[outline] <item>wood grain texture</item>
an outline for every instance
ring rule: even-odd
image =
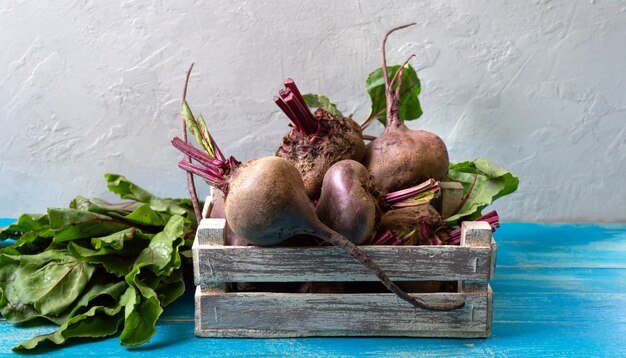
[[[423,296],[425,300],[462,298],[466,300],[465,308],[448,312],[420,310],[398,302],[396,296],[391,294],[297,294],[260,292],[246,293],[224,292],[224,282],[284,282],[379,281],[371,271],[336,247],[280,247],[226,246],[227,225],[224,219],[206,218],[199,226],[193,249],[195,283],[198,287],[195,298],[195,334],[204,337],[291,337],[314,336],[373,336],[458,337],[486,337],[491,333],[492,295],[487,283],[494,269],[493,246],[490,226],[482,222],[464,222],[461,229],[461,246],[362,246],[363,250],[395,281],[461,281],[459,293],[436,293]]]
[[[462,296],[466,301],[465,307],[455,310],[442,312],[417,309],[403,302],[399,302],[394,294],[298,294],[276,293],[230,293],[220,294],[199,288],[196,292],[196,300],[200,302],[199,306],[201,321],[196,327],[196,334],[205,337],[294,337],[317,336],[404,336],[427,337],[483,337],[488,335],[489,327],[486,322],[489,315],[491,289],[488,294],[472,293],[447,293],[415,294],[413,295],[432,302],[457,299]]]
[[[379,280],[368,269],[337,247],[267,247],[197,246],[194,251],[197,255],[200,275],[196,281],[196,285],[205,285],[215,281],[234,282],[279,282],[302,281],[375,281]],[[488,280],[491,266],[491,247],[425,246],[363,246],[362,248],[393,280],[404,281],[427,280]]]
[[[444,219],[452,216],[459,206],[462,201],[464,194],[464,190],[462,184],[457,182],[440,182],[441,194],[439,200],[435,203],[435,207],[439,210],[441,214]]]

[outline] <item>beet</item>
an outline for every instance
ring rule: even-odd
[[[352,160],[343,160],[334,164],[325,174],[321,191],[321,195],[316,207],[317,217],[326,225],[357,245],[370,243],[376,233],[381,215],[381,210],[387,210],[426,204],[440,193],[439,182],[432,179],[413,187],[390,193],[384,194],[375,183],[373,178],[362,164]]]
[[[365,154],[365,145],[363,140],[360,126],[350,118],[334,115],[323,108],[318,108],[315,113],[311,113],[293,80],[289,79],[285,82],[286,89],[280,91],[280,97],[274,97],[275,102],[292,122],[294,128],[284,137],[275,155],[286,159],[298,169],[302,177],[308,197],[314,200],[319,198],[323,179],[326,172],[334,163],[344,159],[362,160]]]
[[[184,161],[179,162],[179,167],[202,177],[210,184],[223,191],[225,196],[225,216],[232,230],[238,235],[255,245],[272,245],[280,243],[296,235],[311,235],[341,248],[373,271],[385,286],[399,297],[415,306],[431,310],[449,310],[464,306],[464,301],[453,301],[437,304],[429,303],[409,295],[392,282],[379,266],[375,263],[358,247],[325,225],[317,218],[314,206],[307,196],[301,176],[297,169],[285,159],[277,157],[265,157],[241,164],[233,158],[226,159],[210,136],[207,140],[211,145],[212,157],[177,138],[172,139],[172,144],[182,152],[197,161],[199,165]]]
[[[384,133],[368,144],[363,162],[381,188],[389,192],[413,186],[428,179],[443,180],[447,174],[449,162],[447,149],[440,137],[428,131],[422,130],[412,130],[406,127],[400,117],[399,106],[404,64],[400,68],[393,79],[389,81],[386,62],[385,45],[387,37],[393,32],[411,25],[405,25],[391,30],[386,33],[382,42],[383,72],[385,85],[387,121]],[[394,91],[394,84],[397,78],[397,84]]]
[[[446,239],[448,230],[440,214],[429,204],[420,205],[391,210],[384,214],[381,219],[375,244],[382,245],[442,245],[442,239]]]
[[[316,214],[322,222],[355,244],[366,244],[373,240],[381,213],[379,205],[382,195],[374,183],[367,169],[361,164],[353,160],[343,160],[334,164],[325,174],[321,190],[321,195],[316,207]]]

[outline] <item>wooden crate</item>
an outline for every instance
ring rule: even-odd
[[[454,337],[487,337],[491,334],[492,311],[492,291],[488,283],[494,276],[496,249],[489,224],[482,222],[463,222],[461,246],[361,246],[394,281],[458,281],[458,292],[414,293],[410,295],[432,302],[463,299],[466,303],[464,307],[450,311],[433,311],[417,309],[390,293],[286,293],[264,292],[229,292],[227,283],[248,282],[325,282],[378,281],[374,274],[340,249],[333,247],[277,247],[225,246],[226,224],[224,219],[209,218],[212,208],[209,196],[203,215],[207,218],[200,223],[193,247],[194,274],[197,287],[195,298],[195,335],[202,337],[254,337],[359,336]],[[458,204],[459,192],[463,189],[455,185],[443,185],[439,209],[445,213],[452,206]]]

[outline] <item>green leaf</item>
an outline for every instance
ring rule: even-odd
[[[32,349],[36,347],[41,343],[47,340],[58,345],[65,343],[66,339],[77,337],[103,337],[115,334],[123,318],[121,310],[124,306],[119,301],[123,293],[128,290],[133,290],[123,281],[106,283],[102,282],[98,282],[90,287],[69,315],[66,321],[54,332],[47,334],[34,337],[24,342],[13,348],[16,351]],[[109,297],[114,303],[110,305],[96,305],[89,307],[87,305],[104,296]],[[84,312],[80,313],[79,308],[88,307]]]
[[[21,351],[33,349],[46,340],[58,345],[65,343],[67,339],[78,337],[88,337],[93,338],[110,336],[115,334],[123,317],[120,313],[121,307],[112,308],[101,306],[94,306],[83,314],[71,318],[54,332],[48,334],[36,336],[14,347],[13,351]]]
[[[35,255],[28,255],[20,256],[20,264],[15,274],[15,294],[21,304],[30,304],[43,316],[52,316],[60,314],[66,309],[79,297],[95,270],[95,266],[80,261],[71,256],[66,250],[51,250]]]
[[[339,116],[343,116],[341,112],[337,109],[336,105],[331,102],[326,96],[316,94],[308,93],[303,95],[304,100],[308,106],[313,108],[318,107],[322,107],[326,109],[331,114]]]
[[[125,216],[137,209],[143,203],[135,201],[131,201],[120,203],[111,203],[97,198],[89,199],[82,196],[76,196],[70,204],[70,208],[71,208],[83,211],[88,211],[105,215],[110,215],[113,213]]]
[[[454,181],[459,182],[463,185],[466,197],[469,191],[469,195],[467,200],[458,213],[445,220],[447,224],[453,226],[458,226],[463,220],[471,220],[481,216],[481,211],[495,200],[516,191],[519,184],[519,179],[504,169],[498,166],[494,163],[482,158],[479,158],[473,161],[467,161],[455,164],[450,164],[447,181]]]
[[[121,220],[104,215],[94,213],[75,209],[67,209],[57,208],[48,210],[51,228],[54,234],[54,241],[58,243],[68,241],[108,235],[123,230],[128,229],[131,225]]]
[[[117,232],[107,236],[91,239],[91,243],[94,249],[98,250],[104,248],[109,248],[116,251],[120,251],[126,248],[125,252],[118,253],[121,255],[128,256],[132,256],[141,251],[142,250],[137,251],[137,247],[143,248],[147,247],[153,235],[143,233],[138,229],[133,227],[128,229]],[[130,243],[132,246],[128,246]]]
[[[419,96],[421,89],[420,81],[415,71],[409,63],[404,68],[399,109],[400,119],[404,121],[416,119],[422,115],[422,111],[418,96]],[[370,73],[366,81],[366,89],[370,97],[372,103],[369,118],[375,117],[384,124],[386,123],[386,102],[384,76],[381,67]],[[400,68],[400,64],[393,66],[388,66],[389,81],[391,81]]]
[[[0,250],[0,313],[10,322],[21,322],[40,317],[60,325],[58,331],[35,337],[13,348],[17,350],[33,349],[43,342],[62,344],[71,337],[102,337],[115,334],[124,322],[120,339],[124,345],[136,345],[149,341],[154,333],[156,321],[162,312],[162,307],[169,304],[184,293],[182,261],[185,252],[189,253],[196,224],[191,201],[158,198],[119,175],[107,174],[108,188],[130,202],[115,204],[98,199],[89,199],[79,196],[72,201],[69,209],[50,208],[47,215],[24,215],[18,221],[0,232],[2,239],[13,239],[14,243]]]
[[[178,269],[168,276],[164,276],[155,289],[156,294],[157,293],[161,306],[165,307],[176,300],[176,299],[184,294],[185,290],[185,283],[183,279],[183,269]]]
[[[23,233],[21,237],[19,237],[13,245],[0,249],[0,252],[7,254],[14,255],[22,255],[32,254],[44,251],[52,242],[52,237],[45,236],[41,236],[33,231],[28,231],[30,232]]]
[[[47,215],[43,214],[22,214],[18,220],[18,221],[1,230],[0,233],[0,241],[8,239],[18,240],[23,234],[30,232],[34,233],[36,236],[44,238],[51,238],[52,234]]]
[[[105,174],[109,190],[117,194],[123,199],[128,199],[137,201],[148,204],[153,210],[162,213],[166,213],[172,215],[180,215],[192,220],[195,225],[195,216],[190,200],[179,200],[159,198],[147,191],[131,182],[123,176],[115,174]]]
[[[124,324],[124,328],[120,336],[120,340],[124,346],[135,346],[150,341],[152,336],[156,333],[155,325],[158,318],[163,311],[156,294],[148,296],[148,298],[142,299],[140,295],[133,293],[128,296],[128,303],[126,304]]]
[[[196,119],[193,115],[187,102],[183,100],[181,111],[182,115],[187,127],[194,136],[197,141],[207,154],[213,158],[216,158],[215,150],[212,144],[212,138],[208,130],[208,128],[204,119],[201,115]]]
[[[158,275],[169,275],[175,269],[179,268],[181,264],[181,259],[178,250],[183,243],[184,223],[183,218],[179,216],[173,216],[169,221],[162,232],[155,235],[148,247],[143,250],[137,257],[135,263],[136,266],[145,264],[153,272]]]

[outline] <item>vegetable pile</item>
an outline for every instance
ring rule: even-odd
[[[111,203],[98,199],[88,199],[79,195],[72,201],[69,208],[49,208],[47,214],[24,214],[13,224],[0,231],[0,240],[15,240],[11,245],[0,248],[0,314],[10,322],[25,322],[40,318],[60,326],[55,332],[35,337],[16,346],[14,350],[32,349],[47,341],[60,345],[72,337],[103,337],[115,335],[121,328],[120,339],[122,345],[131,346],[148,342],[155,332],[155,323],[165,307],[182,295],[185,290],[183,261],[190,261],[190,249],[197,225],[191,201],[187,199],[178,200],[158,198],[119,175],[106,174],[108,189],[126,201],[119,203]]]
[[[202,116],[194,116],[185,98],[189,72],[186,79],[181,111],[183,134],[171,140],[172,145],[186,156],[177,165],[188,173],[188,183],[191,199],[160,199],[118,175],[106,174],[109,189],[129,201],[113,204],[97,199],[75,198],[68,209],[49,209],[46,215],[24,215],[14,224],[0,231],[0,240],[15,240],[0,250],[0,313],[10,322],[23,322],[41,317],[60,326],[51,334],[35,337],[13,349],[31,349],[46,341],[61,344],[71,337],[102,337],[114,335],[121,329],[120,340],[124,346],[146,343],[155,332],[154,326],[163,308],[184,293],[184,263],[189,262],[189,251],[201,212],[192,175],[201,178],[224,198],[223,215],[227,221],[230,245],[335,245],[370,269],[378,278],[385,288],[413,306],[429,310],[452,310],[463,306],[463,301],[428,303],[406,293],[403,289],[412,285],[396,285],[358,245],[459,245],[461,221],[480,220],[488,222],[494,231],[499,227],[499,217],[495,210],[484,215],[481,211],[495,200],[516,191],[519,182],[517,177],[484,158],[450,164],[445,142],[430,131],[409,129],[403,122],[421,117],[420,82],[409,62],[413,54],[401,65],[386,66],[385,45],[389,34],[411,24],[388,30],[382,42],[382,67],[368,75],[366,86],[372,105],[369,117],[360,126],[349,116],[345,117],[325,95],[302,94],[292,79],[287,79],[274,101],[291,122],[289,132],[281,139],[275,154],[242,163],[221,151]],[[441,180],[462,183],[465,195],[452,214],[445,217],[436,209]],[[299,288],[298,292],[337,292],[353,285],[317,283]],[[377,138],[362,133],[377,119],[386,126]],[[194,135],[198,148],[187,141],[187,129]],[[418,284],[411,286],[417,290],[425,289]]]

